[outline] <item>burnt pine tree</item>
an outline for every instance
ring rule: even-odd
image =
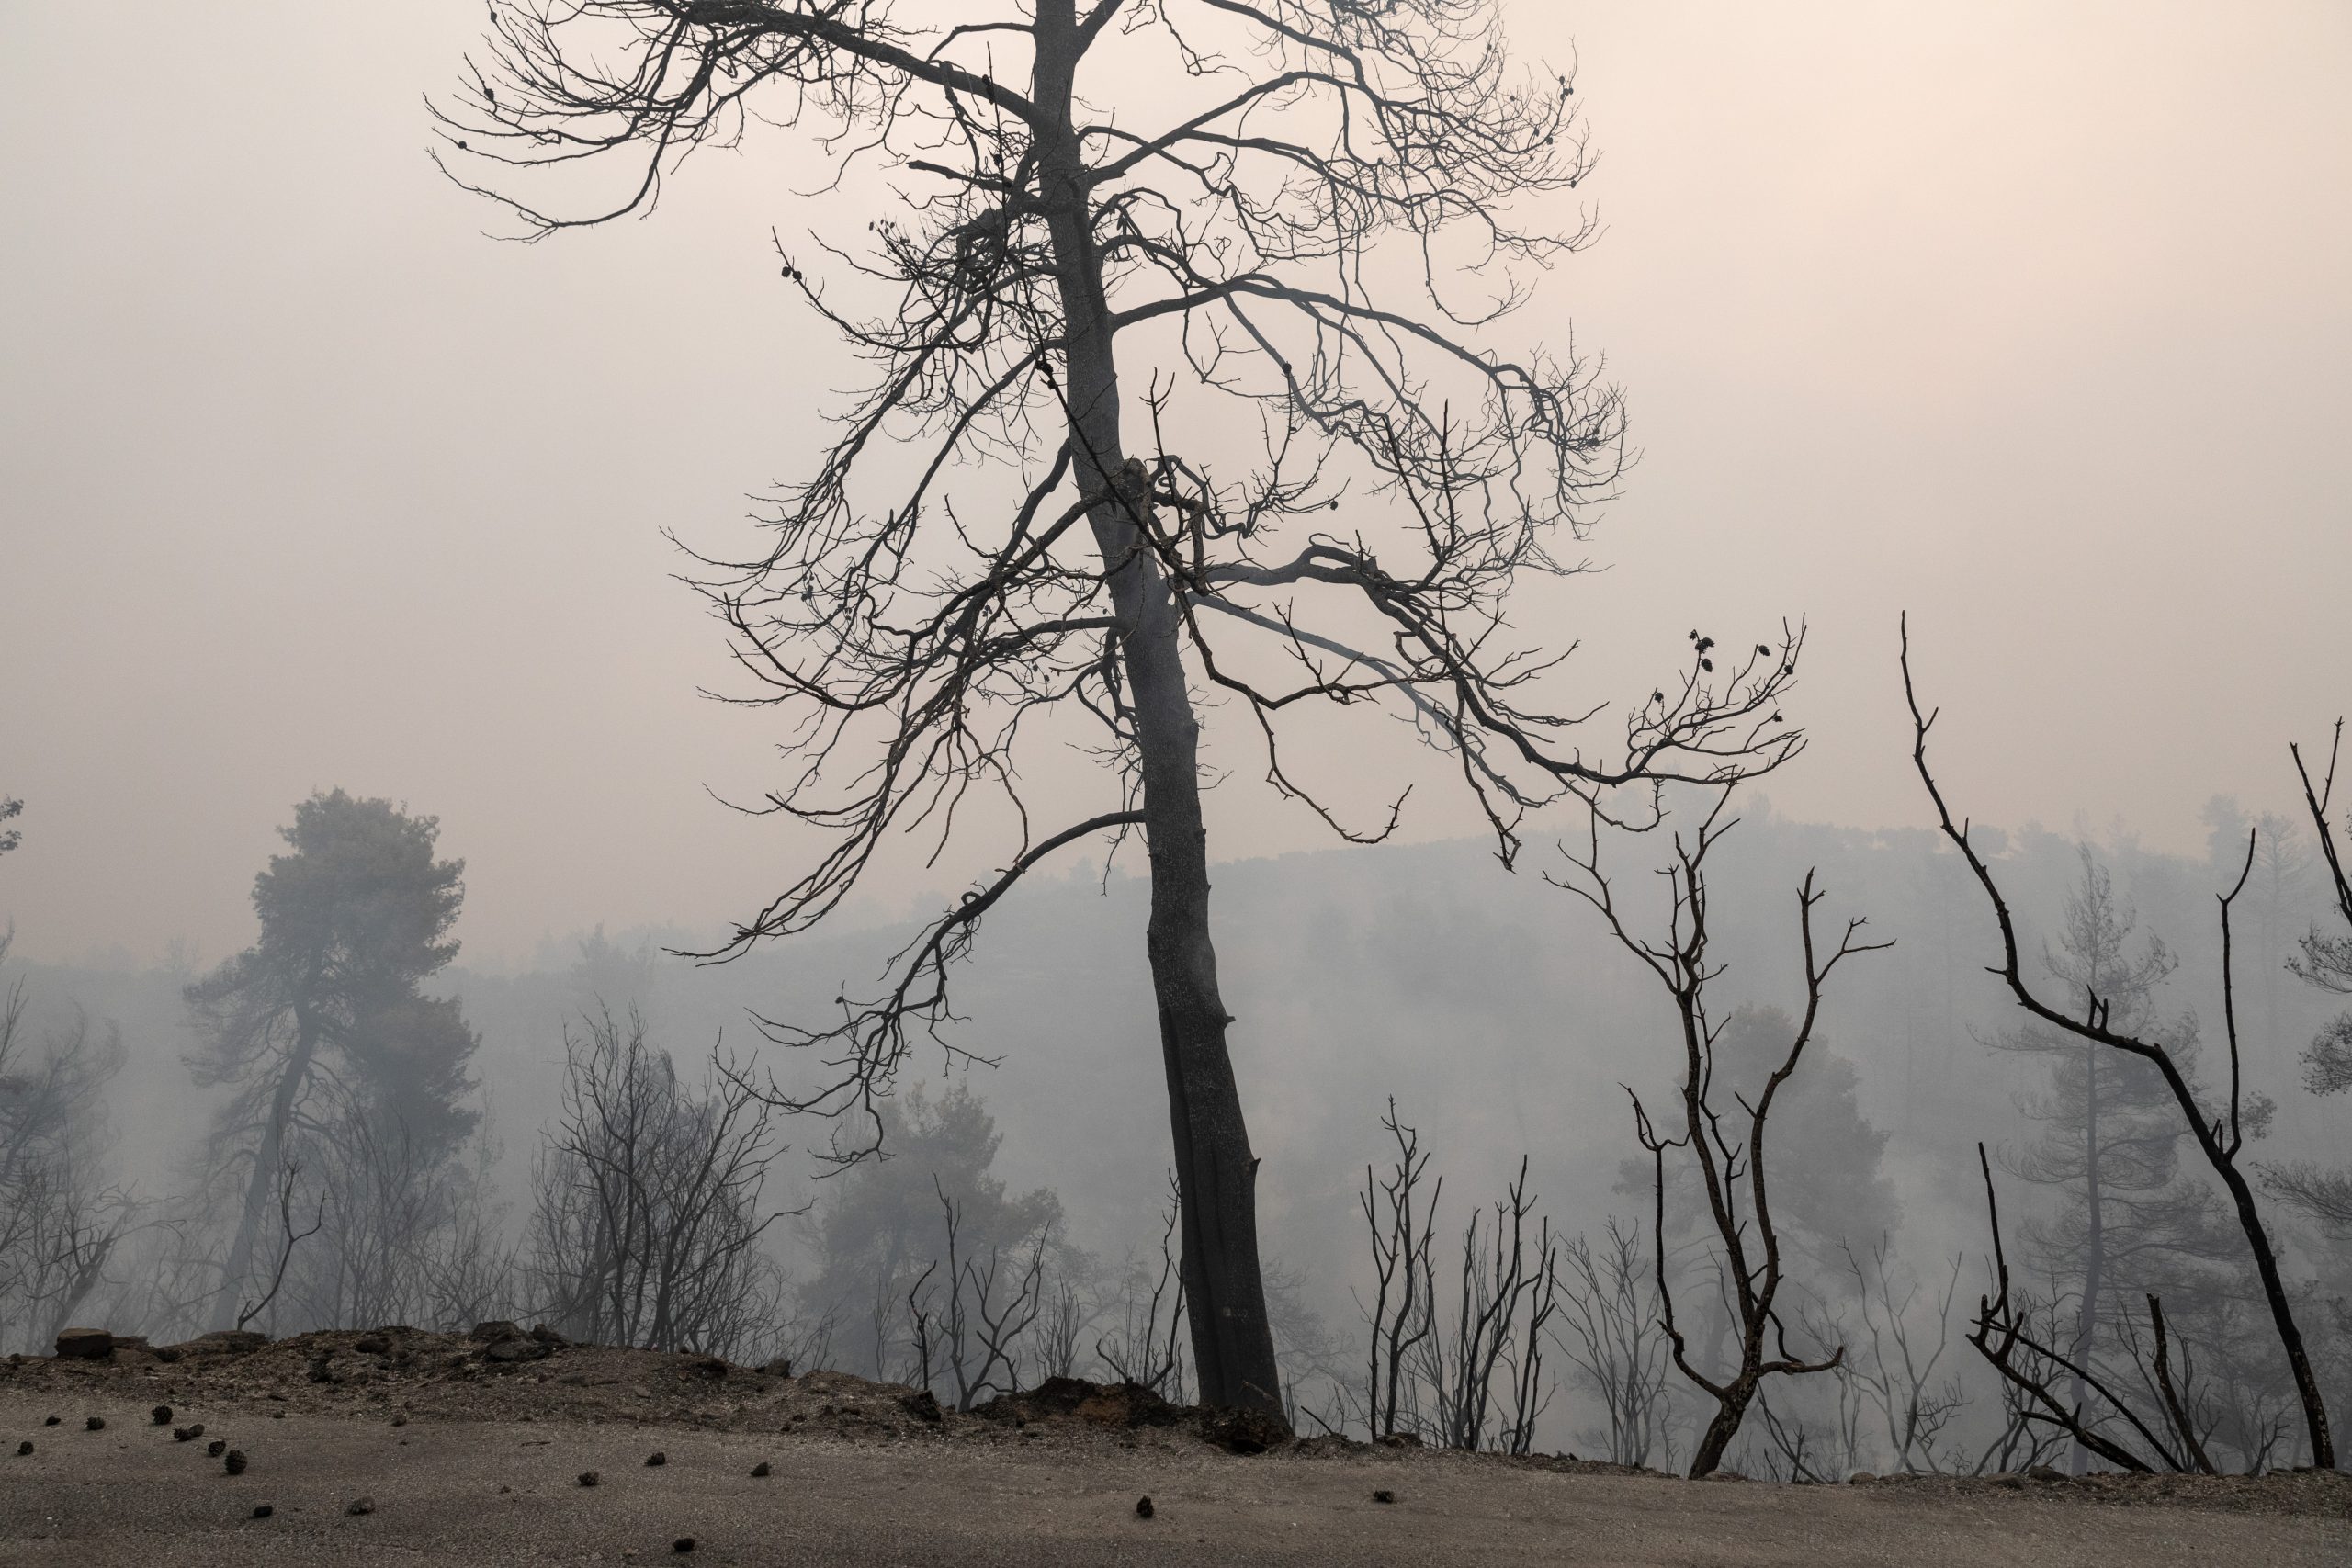
[[[437,819],[408,815],[383,799],[357,799],[339,789],[301,801],[283,835],[289,847],[256,876],[252,897],[261,931],[256,941],[184,993],[201,1043],[187,1063],[198,1084],[233,1086],[213,1130],[217,1169],[242,1180],[237,1219],[213,1312],[216,1327],[232,1326],[257,1270],[256,1247],[296,1145],[307,1137],[327,1158],[340,1134],[337,1120],[354,1101],[393,1122],[434,1160],[450,1153],[474,1122],[458,1103],[471,1086],[465,1070],[477,1042],[454,1000],[421,996],[417,987],[454,958],[458,945],[447,937],[462,902],[462,862],[435,860]]]
[[[1072,841],[1140,832],[1152,877],[1148,934],[1182,1201],[1182,1264],[1204,1399],[1281,1409],[1255,1239],[1254,1174],[1212,942],[1200,746],[1203,699],[1220,699],[1274,788],[1355,840],[1382,837],[1396,814],[1333,793],[1361,767],[1308,777],[1280,745],[1295,716],[1320,704],[1385,708],[1447,753],[1510,861],[1525,811],[1566,794],[1638,816],[1609,792],[1675,778],[1717,782],[1785,759],[1800,742],[1779,717],[1802,630],[1736,657],[1691,633],[1690,665],[1605,736],[1588,732],[1604,705],[1549,694],[1563,658],[1511,640],[1503,602],[1522,573],[1570,574],[1588,511],[1622,468],[1622,406],[1590,359],[1498,344],[1534,276],[1592,237],[1591,220],[1555,221],[1590,165],[1569,79],[1511,65],[1492,0],[1002,0],[947,7],[876,0],[496,0],[483,49],[438,114],[442,163],[460,184],[504,202],[531,237],[644,210],[689,152],[780,124],[902,206],[899,217],[779,247],[783,281],[872,368],[812,473],[774,499],[771,539],[747,561],[707,561],[702,581],[762,701],[794,712],[792,781],[760,806],[833,830],[833,847],[738,930],[721,954],[808,929],[837,907],[894,831],[1001,835],[992,870],[901,953],[879,988],[820,1024],[762,1021],[774,1040],[813,1048],[827,1065],[814,1088],[773,1092],[792,1108],[840,1113],[836,1157],[869,1153],[882,1128],[874,1110],[910,1049],[950,1017],[946,976],[982,917],[1032,865]],[[1070,822],[1038,822],[1023,795],[1023,768],[1087,734],[1104,769],[1099,808]],[[601,162],[619,175],[606,200],[584,185]]]

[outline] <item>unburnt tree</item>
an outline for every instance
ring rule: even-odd
[[[1555,657],[1510,640],[1503,601],[1523,573],[1568,573],[1588,508],[1621,468],[1621,403],[1590,360],[1503,340],[1532,276],[1592,236],[1588,220],[1558,217],[1590,164],[1568,79],[1511,65],[1493,0],[1057,0],[953,6],[868,0],[500,0],[482,52],[440,115],[445,165],[541,234],[643,210],[689,152],[780,121],[904,207],[899,215],[782,247],[782,279],[872,370],[810,475],[777,497],[769,545],[703,575],[758,700],[793,712],[794,776],[763,806],[834,831],[835,846],[739,929],[728,951],[806,930],[836,909],[896,831],[971,835],[1007,822],[995,872],[916,938],[880,987],[825,1022],[771,1021],[775,1040],[814,1048],[829,1066],[814,1087],[776,1093],[795,1108],[847,1112],[840,1156],[872,1149],[875,1107],[910,1048],[951,1017],[946,976],[988,909],[1053,850],[1105,834],[1140,833],[1150,864],[1149,955],[1170,1099],[1195,1368],[1206,1401],[1281,1408],[1256,1241],[1255,1178],[1211,935],[1201,716],[1211,694],[1261,753],[1270,784],[1353,838],[1378,838],[1396,818],[1297,769],[1280,737],[1316,703],[1385,708],[1444,750],[1510,858],[1522,812],[1557,795],[1768,766],[1798,744],[1778,716],[1800,636],[1734,659],[1698,642],[1686,674],[1634,709],[1621,736],[1587,733],[1601,706],[1549,694]],[[1103,768],[1097,806],[1064,822],[1034,818],[1023,788],[1084,726]],[[597,159],[620,165],[609,200],[582,192]]]
[[[1693,1450],[1689,1474],[1702,1477],[1716,1469],[1769,1378],[1822,1372],[1841,1364],[1843,1347],[1818,1359],[1791,1351],[1781,1300],[1785,1276],[1781,1229],[1768,1178],[1767,1136],[1776,1100],[1798,1070],[1815,1036],[1826,981],[1847,958],[1893,945],[1857,940],[1864,920],[1849,919],[1832,949],[1816,943],[1813,914],[1824,897],[1810,870],[1796,893],[1804,1005],[1785,1051],[1753,1095],[1736,1094],[1719,1070],[1719,1045],[1731,1018],[1713,1012],[1707,989],[1725,967],[1713,956],[1706,856],[1736,820],[1725,817],[1734,791],[1724,786],[1690,835],[1674,834],[1674,863],[1664,872],[1670,908],[1664,939],[1641,935],[1601,868],[1597,826],[1582,860],[1569,852],[1566,878],[1546,877],[1595,907],[1617,942],[1654,976],[1673,1004],[1679,1036],[1679,1112],[1662,1132],[1638,1094],[1632,1095],[1637,1137],[1652,1161],[1653,1246],[1664,1326],[1678,1371],[1716,1404]],[[1713,1372],[1701,1367],[1678,1320],[1666,1238],[1670,1151],[1695,1169],[1703,1193],[1708,1247],[1732,1314],[1736,1358],[1728,1369]]]
[[[252,897],[261,928],[257,942],[185,990],[200,1044],[187,1063],[198,1086],[228,1085],[232,1091],[212,1129],[215,1175],[238,1188],[236,1219],[214,1302],[214,1327],[229,1327],[257,1271],[257,1254],[283,1168],[297,1162],[316,1167],[336,1139],[335,1122],[357,1104],[430,1165],[452,1155],[475,1121],[460,1102],[472,1087],[465,1070],[477,1043],[454,1000],[424,997],[417,987],[456,956],[458,943],[447,936],[462,903],[462,862],[435,860],[438,821],[338,790],[304,800],[282,835],[289,847],[256,876]]]
[[[2236,884],[2218,896],[2222,988],[2229,1084],[2218,1105],[2209,1104],[2192,1081],[2187,1066],[2160,1035],[2132,1032],[2109,998],[2091,990],[2053,1002],[2027,981],[2016,920],[1989,864],[1973,841],[1967,819],[1955,820],[1928,761],[1928,737],[1940,710],[1922,710],[1909,665],[1907,623],[1902,637],[1900,662],[1914,728],[1913,763],[1935,809],[1940,830],[1954,846],[1990,905],[2002,942],[2000,963],[1993,966],[2019,1007],[2036,1021],[2150,1067],[2160,1078],[2203,1162],[2223,1187],[2258,1279],[2267,1312],[2300,1403],[2311,1460],[2320,1468],[2333,1468],[2336,1460],[2328,1414],[2274,1245],[2241,1155],[2263,1109],[2259,1097],[2250,1100],[2244,1088],[2233,971],[2232,908],[2252,870],[2255,842],[2251,833]],[[1994,1318],[1999,1301],[1987,1301],[1974,1341],[2007,1378],[2012,1371],[1987,1345],[2007,1344],[2016,1337]],[[2087,1371],[2059,1354],[2056,1364],[2092,1385]],[[2076,1429],[2077,1441],[2116,1462],[2122,1462]],[[2008,1284],[2004,1265],[1999,1287],[2005,1299]]]

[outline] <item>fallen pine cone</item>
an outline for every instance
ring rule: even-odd
[[[767,1461],[763,1461],[757,1463],[752,1469],[750,1473],[752,1478],[765,1478],[771,1474],[771,1467]]]
[[[21,1441],[17,1451],[19,1457],[30,1455],[34,1450],[35,1446],[29,1438]]]
[[[1395,1493],[1388,1489],[1379,1489],[1373,1492],[1373,1499],[1376,1504],[1388,1505],[1394,1504],[1396,1500]]]
[[[1148,1520],[1154,1517],[1155,1510],[1152,1499],[1147,1495],[1138,1499],[1135,1510],[1137,1517]]]
[[[226,1473],[232,1476],[243,1473],[247,1467],[248,1462],[246,1455],[241,1450],[231,1449],[224,1457],[224,1467]]]
[[[60,1425],[62,1418],[53,1415],[45,1418],[43,1425],[47,1427],[54,1427]]]
[[[274,1506],[266,1503],[255,1505],[251,1517],[255,1519],[265,1519],[270,1517],[274,1515]]]
[[[201,1423],[197,1423],[187,1427],[175,1428],[173,1435],[175,1441],[186,1442],[193,1440],[203,1436],[206,1427]]]
[[[174,1413],[170,1405],[159,1404],[151,1409],[151,1418],[153,1425],[161,1427],[170,1425]]]
[[[207,1457],[220,1458],[228,1447],[226,1440],[216,1438],[206,1447]]]
[[[644,1462],[648,1467],[658,1467],[665,1465],[667,1461],[665,1452],[657,1450],[648,1457]]]
[[[349,1503],[345,1511],[347,1516],[363,1516],[372,1514],[375,1510],[375,1505],[372,1497],[363,1496]]]
[[[85,1418],[85,1430],[96,1432],[104,1429],[106,1424],[103,1416],[92,1416]]]
[[[689,1535],[674,1539],[673,1545],[673,1552],[684,1553],[693,1551],[696,1546],[695,1539]]]
[[[599,1472],[594,1470],[580,1472],[576,1483],[582,1487],[593,1487],[598,1484],[600,1480]]]

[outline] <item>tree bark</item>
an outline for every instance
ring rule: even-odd
[[[1744,1373],[1725,1386],[1718,1401],[1718,1407],[1696,1447],[1688,1473],[1690,1479],[1701,1479],[1714,1473],[1744,1421],[1745,1413],[1754,1397],[1759,1379]]]
[[[2294,1316],[2274,1251],[2250,1188],[2233,1162],[2214,1164],[2228,1189],[2256,1264],[2258,1276],[2294,1380],[2305,1417],[2312,1463],[2323,1471],[2336,1468],[2336,1458],[2330,1423],[2315,1373]]]
[[[1083,493],[1099,497],[1090,518],[1120,625],[1120,650],[1139,753],[1151,894],[1147,945],[1158,1008],[1182,1213],[1182,1261],[1201,1402],[1284,1417],[1257,1246],[1254,1191],[1256,1168],[1225,1034],[1231,1019],[1222,1004],[1209,921],[1209,879],[1197,761],[1199,728],[1182,657],[1181,626],[1170,585],[1136,522],[1149,504],[1147,487],[1128,468],[1120,440],[1118,377],[1083,160],[1070,114],[1078,47],[1073,0],[1043,0],[1036,10],[1035,99],[1053,118],[1038,146],[1065,322],[1066,395],[1075,470]]]

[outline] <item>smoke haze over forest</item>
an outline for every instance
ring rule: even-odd
[[[1731,1376],[1744,1321],[1855,1360],[1778,1369],[1794,1438],[1728,1450],[1757,1472],[2019,1470],[2097,1446],[2036,1438],[1962,1336],[1989,1286],[1984,1183],[1998,1180],[2024,1321],[2103,1366],[2140,1365],[2132,1312],[2162,1284],[2207,1439],[2238,1469],[2287,1463],[2311,1449],[2306,1384],[2352,1424],[2352,902],[2344,795],[2306,802],[2352,696],[2352,12],[2339,4],[1872,6],[1503,1],[1514,51],[1572,70],[1509,115],[1581,112],[1598,163],[1536,216],[1591,245],[1531,268],[1533,302],[1497,332],[1589,355],[1623,389],[1631,458],[1555,577],[1529,568],[1508,604],[1507,637],[1570,655],[1540,688],[1555,722],[1405,708],[1401,680],[1283,711],[1283,778],[1240,686],[1191,668],[1215,954],[1148,924],[1154,860],[1132,607],[1048,623],[1107,650],[1061,669],[1116,745],[1061,707],[1024,732],[1019,763],[962,760],[978,788],[835,883],[784,893],[835,840],[769,801],[807,757],[689,578],[771,547],[755,523],[840,440],[844,389],[873,373],[788,288],[826,254],[809,234],[893,243],[891,180],[864,167],[837,186],[803,130],[704,148],[665,175],[658,212],[537,243],[424,155],[477,106],[458,63],[482,49],[484,0],[0,8],[0,1352],[42,1350],[67,1316],[111,1314],[124,1333],[545,1318],[573,1337],[921,1383],[951,1407],[978,1404],[957,1297],[952,1361],[933,1363],[938,1298],[983,1249],[1036,1316],[1024,1372],[1040,1368],[1171,1392],[1243,1384],[1187,1370],[1170,1208],[1183,1003],[1216,1038],[1250,1131],[1216,1153],[1252,1180],[1275,1412],[1382,1437],[1378,1346],[1398,1337],[1381,1247],[1415,1245],[1384,1179],[1445,1180],[1438,1246],[1483,1268],[1523,1168],[1563,1317],[1529,1278],[1492,1289],[1532,1315],[1493,1355],[1519,1402],[1464,1416],[1476,1377],[1425,1348],[1407,1427],[1432,1443],[1708,1467],[1710,1401],[1681,1385],[1644,1291],[1671,1273],[1702,1361]],[[1780,1316],[1702,1280],[1713,1222],[1699,1178],[1671,1173],[1685,1074],[1717,1111],[1778,1093],[1789,1292]],[[1656,797],[1666,826],[1591,831],[1579,773],[1634,749],[1625,715],[1722,711],[1677,755],[1770,774],[1740,784],[1720,850],[1702,837],[1713,793],[1683,775]],[[615,1261],[597,1174],[610,1168],[615,1103],[652,1230],[711,1223],[687,1264]],[[1901,1430],[1858,1369],[1889,1322],[1949,1356]],[[1159,553],[1185,610],[1273,568],[1202,565],[1207,500]],[[860,1010],[977,921],[935,1014]],[[1099,531],[1114,502],[1180,514],[1139,457],[1069,503]],[[2021,1010],[2015,986],[2133,1036],[2113,1069],[2064,1019]],[[1163,110],[1140,69],[1099,84],[1092,112],[1138,124]],[[1706,1008],[1677,1011],[1679,942],[1701,901]],[[1499,767],[1553,792],[1522,820],[1478,807]],[[1923,788],[1897,627],[1933,725],[1938,800]],[[890,312],[896,287],[843,266],[842,310]],[[1633,1335],[1634,1366],[1595,1371],[1594,1313]],[[948,464],[960,507],[1026,487]],[[1148,360],[1111,398],[1136,450]],[[2319,1371],[2278,1354],[2290,1297]],[[731,1175],[687,1193],[701,1152],[731,1148]],[[2018,922],[2006,985],[1992,882]],[[1395,587],[1351,557],[1320,582]],[[1091,820],[1009,891],[1044,839]],[[297,1210],[315,1199],[321,1241],[298,1249]]]
[[[423,155],[419,100],[474,38],[481,7],[452,0],[358,11],[241,1],[202,8],[14,7],[0,56],[7,187],[0,265],[17,299],[0,419],[11,563],[0,588],[7,684],[8,789],[41,806],[7,888],[24,953],[223,956],[249,936],[242,891],[292,799],[335,784],[436,814],[469,867],[468,960],[506,964],[596,921],[710,930],[746,914],[809,840],[712,807],[778,784],[772,727],[693,695],[730,687],[722,640],[659,529],[720,554],[744,543],[745,495],[805,468],[822,409],[854,365],[785,297],[768,239],[879,211],[870,192],[807,202],[788,135],[698,159],[668,186],[658,220],[532,247],[484,243],[496,216],[446,183]],[[2193,852],[2211,794],[2286,808],[2283,744],[2333,719],[2347,644],[2336,592],[2347,574],[2352,236],[2352,140],[2340,91],[2352,21],[2335,5],[1899,7],[1802,5],[1733,15],[1604,3],[1508,8],[1517,50],[1577,59],[1600,166],[1579,193],[1607,232],[1549,276],[1521,331],[1605,354],[1642,456],[1588,547],[1605,573],[1534,589],[1519,622],[1582,643],[1574,691],[1604,701],[1671,672],[1692,625],[1737,642],[1804,614],[1814,632],[1796,705],[1813,747],[1770,790],[1790,816],[1872,829],[1922,824],[1892,659],[1895,611],[1908,608],[1947,706],[1954,777],[1985,821],[2130,827],[2152,843]],[[1320,824],[1270,799],[1235,746],[1209,806],[1221,855],[1317,847]],[[1402,829],[1424,840],[1476,833],[1477,824],[1400,736],[1384,762],[1423,777]],[[880,869],[880,916],[962,885],[908,854]],[[89,106],[85,62],[105,60],[106,111]]]

